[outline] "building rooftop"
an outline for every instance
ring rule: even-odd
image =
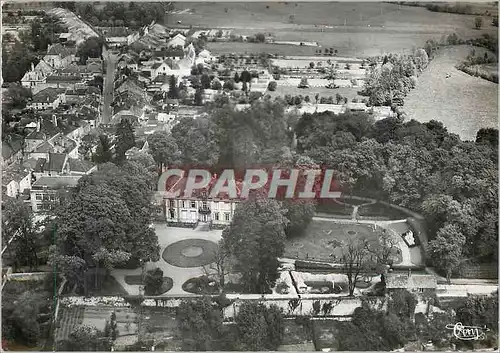
[[[70,172],[81,172],[86,173],[96,166],[95,165],[95,164],[89,161],[80,159],[76,159],[70,158],[68,161]]]
[[[390,273],[386,275],[386,288],[391,289],[413,289],[422,288],[429,289],[436,288],[437,282],[435,276],[431,275],[423,275],[415,274],[411,275],[407,274],[398,274]]]
[[[78,181],[82,176],[43,176],[33,183],[32,187],[33,189],[46,187],[55,189],[61,187],[74,187],[77,185]]]
[[[59,95],[65,92],[65,89],[52,88],[50,87],[41,91],[34,95],[31,102],[34,103],[49,103],[53,102],[57,99]]]

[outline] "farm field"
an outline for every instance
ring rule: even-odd
[[[498,29],[492,26],[491,21],[485,20],[483,28],[479,31],[473,29],[475,16],[433,12],[421,7],[412,7],[383,3],[313,3],[286,3],[282,2],[256,3],[213,3],[176,3],[176,10],[188,8],[195,9],[194,13],[187,12],[166,15],[166,22],[170,25],[181,21],[183,27],[190,26],[201,28],[214,28],[233,29],[234,34],[251,36],[258,32],[271,33],[278,41],[316,41],[323,47],[333,47],[338,50],[338,55],[374,56],[389,52],[399,52],[408,51],[423,45],[427,39],[439,39],[443,36],[456,32],[465,39],[478,37],[483,33],[495,34]],[[256,44],[271,53],[281,53],[285,55],[312,55],[317,48],[279,45],[273,44]],[[253,48],[244,43],[209,43],[209,49],[216,53],[241,52],[250,52]]]
[[[472,49],[468,46],[457,46],[442,49],[418,79],[416,88],[410,92],[405,100],[404,109],[410,119],[414,119],[421,122],[425,122],[435,119],[442,122],[450,131],[459,135],[462,139],[475,140],[477,131],[483,127],[497,127],[498,103],[498,85],[483,79],[471,76],[455,68],[458,63],[462,62]],[[445,78],[448,72],[452,77]],[[476,53],[481,49],[476,48]]]
[[[229,42],[210,42],[206,44],[209,51],[215,55],[235,53],[240,54],[249,53],[260,53],[264,52],[272,54],[285,55],[314,55],[318,48],[302,46],[259,43]]]

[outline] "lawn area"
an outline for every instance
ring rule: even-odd
[[[497,127],[498,105],[498,84],[476,77],[471,76],[455,68],[455,66],[463,61],[470,52],[471,46],[458,46],[443,48],[431,62],[429,66],[418,78],[416,88],[410,92],[405,100],[404,110],[408,114],[408,118],[423,122],[433,119],[441,121],[450,132],[458,134],[462,139],[475,140],[476,134],[479,129],[485,127]],[[479,55],[480,48],[476,48],[476,55]],[[452,77],[445,78],[448,72]]]
[[[333,202],[329,202],[327,203],[322,203],[318,204],[316,208],[316,212],[320,213],[324,213],[332,215],[338,215],[351,216],[354,209],[353,206],[344,204],[340,204]]]
[[[368,241],[374,246],[378,246],[378,236],[382,234],[380,229],[374,230],[370,225],[358,224],[349,224],[345,225],[327,221],[319,221],[315,220],[310,223],[303,236],[289,239],[285,243],[285,257],[314,260],[319,260],[333,262],[337,262],[341,255],[341,242],[346,240],[350,237],[367,237]],[[402,261],[401,254],[394,262],[396,264]]]
[[[465,39],[479,36],[483,33],[496,33],[498,29],[493,26],[487,17],[481,30],[473,30],[475,16],[435,12],[431,12],[424,8],[401,6],[394,4],[375,2],[371,3],[361,2],[356,3],[340,2],[297,3],[291,2],[240,2],[228,3],[207,2],[203,3],[175,3],[176,10],[189,8],[194,9],[195,13],[169,14],[166,18],[166,25],[173,26],[180,20],[184,29],[191,25],[195,28],[211,28],[232,29],[234,34],[251,36],[259,32],[272,34],[277,41],[316,41],[323,47],[332,47],[338,50],[338,55],[371,56],[389,52],[413,51],[415,47],[422,47],[427,39],[439,39],[443,36],[456,32]],[[288,46],[285,50],[276,44],[264,51],[289,55],[309,55],[305,50],[314,52],[317,48],[296,47]],[[246,43],[214,43],[213,51],[240,52],[251,51]],[[257,52],[263,51],[255,48]]]
[[[408,215],[396,209],[379,203],[374,203],[376,204],[371,204],[358,207],[358,216],[371,217],[384,217],[388,219],[395,220],[404,219],[408,218]]]

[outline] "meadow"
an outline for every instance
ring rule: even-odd
[[[439,40],[442,36],[456,32],[465,39],[478,37],[483,33],[495,34],[498,28],[492,26],[489,17],[485,18],[482,30],[473,30],[475,16],[433,12],[421,7],[412,7],[383,3],[335,3],[331,2],[315,3],[260,2],[255,3],[204,2],[206,3],[175,3],[176,10],[191,8],[195,13],[189,12],[166,15],[167,25],[176,25],[179,20],[182,27],[233,29],[233,34],[250,36],[260,32],[272,34],[276,40],[287,41],[317,41],[323,47],[333,47],[338,50],[338,55],[374,56],[389,52],[407,52],[424,45],[425,41],[432,38]],[[210,43],[209,47],[214,53],[249,52],[255,48],[257,53],[263,51],[288,55],[313,55],[317,47],[300,47],[288,45],[260,44],[249,46],[245,43]]]
[[[471,76],[459,70],[455,66],[463,61],[469,53],[471,48],[465,45],[441,49],[425,71],[419,76],[415,90],[410,91],[405,101],[404,109],[409,118],[424,122],[434,119],[442,122],[450,131],[459,135],[463,140],[475,140],[478,129],[482,127],[498,127],[498,85],[480,78]],[[478,54],[481,48],[476,48]],[[447,74],[451,75],[447,78]]]

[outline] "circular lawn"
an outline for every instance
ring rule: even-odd
[[[183,268],[198,267],[207,265],[215,261],[215,255],[218,247],[216,243],[201,239],[187,239],[169,245],[164,251],[162,255],[163,259],[168,263],[174,266]]]

